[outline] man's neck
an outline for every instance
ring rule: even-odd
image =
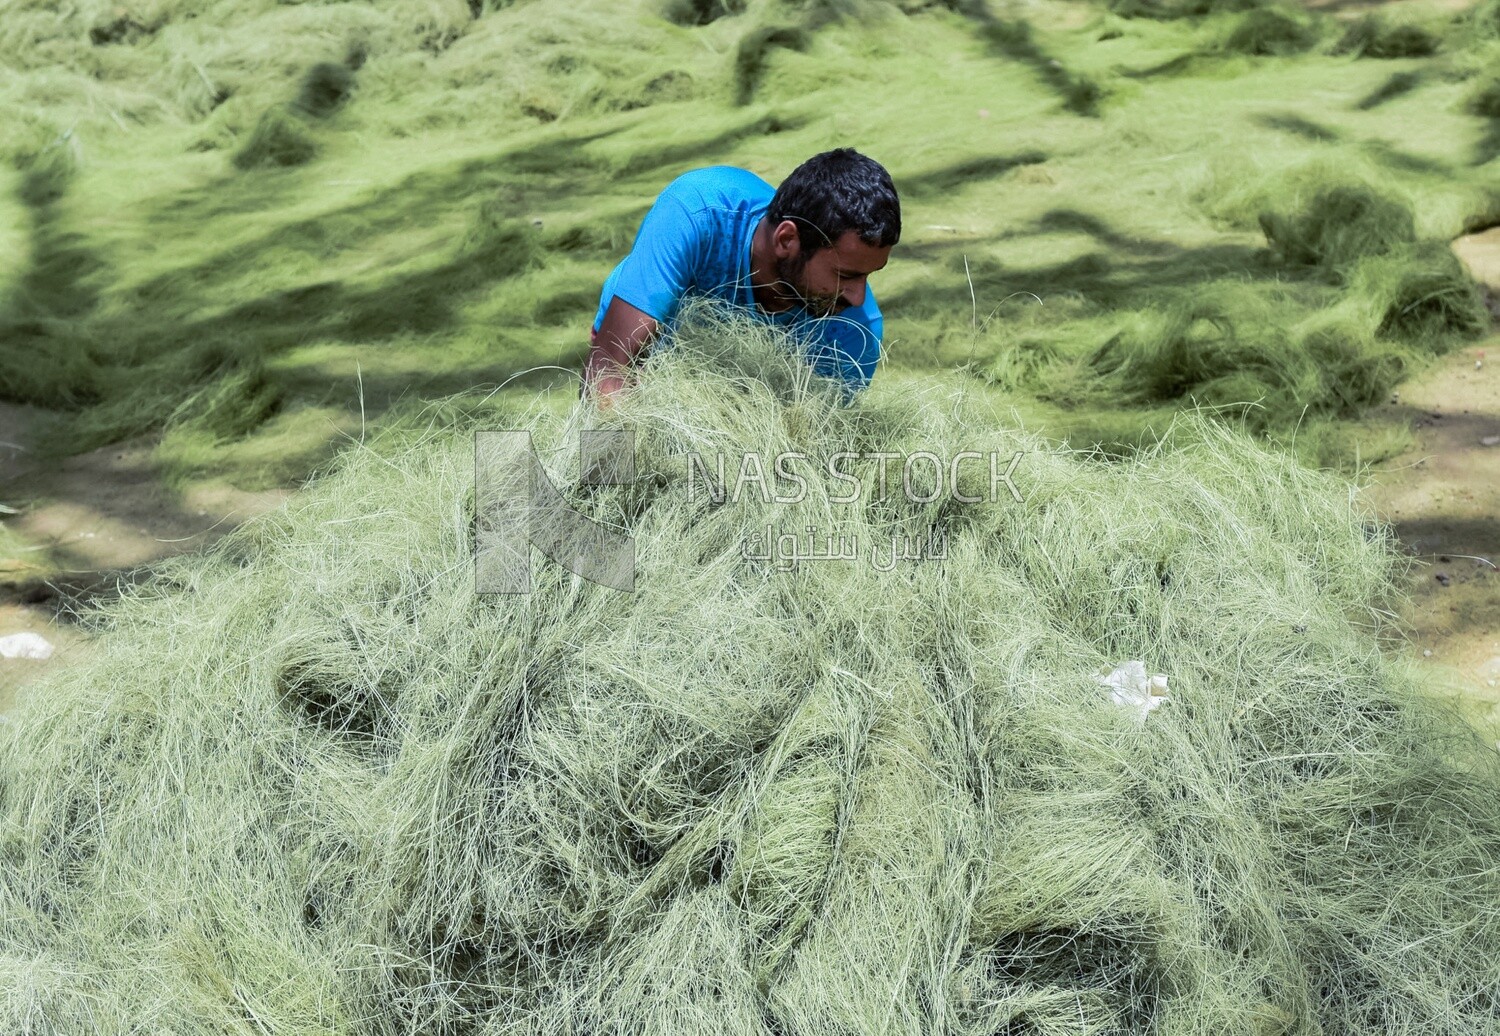
[[[767,313],[782,313],[792,308],[796,301],[778,293],[770,225],[768,217],[763,215],[752,233],[750,263],[750,274],[752,295],[758,308]]]

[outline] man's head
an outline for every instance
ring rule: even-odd
[[[883,267],[900,236],[900,204],[890,176],[880,164],[848,147],[817,154],[794,170],[780,185],[767,210],[776,279],[801,300],[810,312],[824,317],[863,303],[867,276]]]

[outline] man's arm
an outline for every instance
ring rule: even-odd
[[[626,384],[626,372],[660,331],[660,322],[616,296],[610,303],[596,335],[584,368],[584,392],[594,391],[602,404]]]
[[[702,261],[706,243],[705,228],[699,216],[702,208],[701,192],[695,185],[693,174],[685,174],[672,182],[657,198],[643,220],[630,251],[606,283],[604,291],[612,295],[600,320],[585,368],[582,392],[595,391],[602,403],[627,383],[626,369],[638,359],[665,322],[670,322]]]

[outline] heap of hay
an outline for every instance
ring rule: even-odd
[[[1492,1034],[1500,1027],[1500,779],[1493,754],[1417,694],[1375,647],[1370,624],[1388,582],[1389,542],[1364,523],[1341,486],[1243,438],[1191,425],[1172,445],[1117,465],[1048,448],[976,402],[936,393],[876,391],[876,399],[842,410],[836,389],[809,378],[750,328],[692,332],[656,356],[638,389],[610,413],[449,412],[350,456],[344,467],[220,551],[168,568],[104,615],[97,657],[59,676],[0,728],[0,1029],[9,1033]],[[557,565],[535,564],[532,593],[475,596],[471,547],[474,426],[531,428],[551,477],[576,509],[636,537],[635,593],[580,581]],[[877,461],[844,461],[862,484],[856,498],[823,465],[836,452],[1024,452],[1012,478],[1023,500],[990,495],[986,463],[960,465],[959,492],[924,503],[879,490]],[[777,564],[743,557],[745,538],[772,531],[856,536],[864,553],[893,534],[948,534],[946,560],[903,561],[884,573],[864,559]],[[727,498],[744,454],[804,453],[801,501],[764,502],[752,488],[715,505],[705,491],[689,499],[688,453],[726,456]],[[576,432],[583,425],[635,432],[636,476],[624,485],[579,487]],[[1148,713],[1119,707],[1094,676],[1129,659],[1170,676],[1169,701]],[[913,464],[913,498],[934,488],[931,464]]]
[[[1285,263],[1320,266],[1335,272],[1368,256],[1389,254],[1416,241],[1414,214],[1408,205],[1369,186],[1351,183],[1326,185],[1306,200],[1299,211],[1290,214],[1267,210],[1258,218],[1270,248]]]
[[[1414,21],[1388,19],[1379,13],[1371,13],[1352,23],[1333,48],[1333,53],[1383,59],[1426,57],[1436,53],[1440,45],[1440,39],[1432,30]]]
[[[1231,52],[1262,56],[1286,56],[1305,52],[1317,43],[1321,28],[1301,10],[1265,7],[1249,10],[1239,21],[1225,39],[1224,48]]]

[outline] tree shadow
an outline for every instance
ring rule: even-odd
[[[1500,565],[1500,523],[1490,519],[1449,517],[1438,515],[1426,515],[1391,521],[1392,526],[1403,543],[1420,554],[1434,557],[1468,555],[1484,557]],[[1492,419],[1485,427],[1493,427]]]
[[[581,160],[577,149],[614,131],[573,136],[462,163],[455,168],[419,172],[392,186],[313,218],[285,223],[194,266],[174,269],[135,288],[136,296],[164,308],[173,301],[187,304],[205,283],[258,268],[267,252],[285,248],[312,252],[354,235],[370,237],[436,222],[477,201],[491,200],[497,218],[508,212],[517,218],[538,200],[561,201],[600,181],[703,160],[747,138],[798,128],[803,122],[767,115],[697,140],[631,156],[620,170]],[[179,339],[191,339],[250,328],[253,336],[279,341],[291,335],[381,339],[404,333],[435,333],[451,326],[456,308],[469,294],[543,263],[542,246],[555,244],[560,252],[591,250],[599,241],[575,230],[548,242],[516,228],[488,228],[491,238],[438,264],[359,290],[335,281],[322,281],[270,292],[214,317],[180,325]],[[189,206],[217,193],[211,186],[197,191]],[[549,173],[544,187],[532,177],[537,172]]]
[[[1471,164],[1475,166],[1484,165],[1500,155],[1500,119],[1486,119],[1484,132],[1474,146]]]
[[[1331,14],[1337,14],[1345,12],[1366,12],[1382,6],[1385,0],[1313,0],[1305,5],[1313,11]]]
[[[799,128],[806,120],[763,115],[708,136],[631,155],[620,167],[584,152],[585,145],[617,134],[620,128],[556,137],[525,148],[500,151],[443,168],[419,171],[390,186],[364,194],[348,204],[306,219],[281,223],[257,237],[243,241],[196,265],[173,269],[136,287],[134,292],[142,302],[157,303],[172,294],[184,278],[200,283],[256,269],[269,251],[285,248],[318,254],[347,241],[438,224],[456,210],[488,198],[519,215],[535,205],[551,203],[594,192],[602,183],[716,157],[740,141]],[[158,218],[198,221],[246,211],[239,203],[224,203],[220,196],[247,180],[258,201],[247,209],[258,212],[268,201],[266,191],[285,192],[285,172],[230,175],[156,208]]]
[[[1154,241],[1122,234],[1094,215],[1072,209],[1052,209],[1040,216],[1035,225],[1036,232],[1068,232],[1085,234],[1117,250],[1142,255],[1170,256],[1180,251],[1180,247],[1170,242]]]
[[[1452,172],[1450,166],[1442,161],[1408,153],[1398,149],[1386,141],[1372,138],[1356,142],[1375,159],[1392,168],[1422,174],[1447,174]],[[1315,143],[1332,143],[1345,139],[1340,131],[1313,121],[1295,113],[1261,113],[1254,116],[1254,121],[1269,129],[1287,133]]]
[[[1371,110],[1415,90],[1423,81],[1424,77],[1422,71],[1396,72],[1374,90],[1353,105],[1358,110],[1366,111]]]
[[[1030,24],[1024,21],[1003,19],[995,15],[983,0],[958,0],[952,7],[975,23],[980,37],[993,53],[1028,66],[1047,87],[1061,100],[1065,109],[1078,115],[1092,117],[1097,116],[1099,103],[1104,98],[1104,90],[1098,83],[1086,76],[1071,72],[1058,60],[1050,56],[1036,39]]]
[[[602,160],[586,151],[588,145],[624,132],[624,125],[577,134],[555,134],[517,149],[502,149],[436,169],[422,169],[381,190],[363,195],[360,201],[340,211],[355,214],[361,209],[399,217],[422,218],[425,206],[442,205],[446,189],[454,185],[481,186],[488,175],[507,173],[523,175],[545,174],[564,190],[604,170]],[[274,211],[286,195],[287,187],[305,176],[309,166],[288,169],[226,170],[212,181],[165,198],[142,210],[147,223],[162,219],[200,223],[227,216]],[[391,198],[401,198],[406,203],[392,206]]]
[[[1412,586],[1416,598],[1438,602],[1452,599],[1458,607],[1445,613],[1428,605],[1419,605],[1419,611],[1442,616],[1436,623],[1449,635],[1492,630],[1500,612],[1500,600],[1494,589],[1500,586],[1500,572],[1491,566],[1500,564],[1500,524],[1488,519],[1424,515],[1393,521],[1390,525],[1401,543],[1420,565],[1412,574],[1423,586]]]
[[[1341,138],[1339,132],[1294,113],[1259,113],[1252,119],[1267,128],[1292,134],[1306,140],[1317,142],[1332,142]]]
[[[902,177],[898,187],[903,196],[918,200],[923,200],[939,196],[960,188],[974,181],[996,178],[1022,166],[1043,163],[1049,158],[1044,152],[1029,150],[1010,155],[996,155],[967,159],[921,173]]]
[[[1278,266],[1267,248],[1234,243],[1186,247],[1167,241],[1141,239],[1122,233],[1093,215],[1060,208],[1043,215],[1029,228],[1013,237],[1063,232],[1085,233],[1114,252],[1096,251],[1057,263],[1014,268],[987,256],[967,257],[968,275],[943,285],[928,281],[880,299],[884,312],[921,318],[970,309],[975,294],[982,298],[1005,298],[1018,293],[1081,296],[1107,309],[1144,303],[1148,298],[1160,298],[1163,293],[1229,277],[1285,281],[1287,272]],[[929,243],[926,257],[957,259],[962,250],[957,243]]]
[[[951,235],[939,240],[907,243],[904,239],[898,247],[896,254],[899,262],[941,262],[980,251],[994,241],[993,237],[974,234]]]
[[[1159,76],[1173,76],[1190,73],[1202,60],[1202,56],[1194,53],[1184,53],[1160,63],[1140,69],[1116,68],[1116,74],[1126,78],[1139,79],[1153,78]]]
[[[1452,173],[1452,169],[1448,163],[1399,150],[1386,141],[1371,139],[1363,142],[1362,146],[1376,159],[1393,168],[1408,172],[1432,175],[1444,175]]]
[[[618,169],[606,168],[610,176],[636,176],[686,164],[699,164],[711,157],[719,157],[730,148],[748,139],[756,139],[801,129],[811,120],[805,116],[788,116],[771,113],[759,116],[711,136],[678,144],[656,144],[650,152],[636,152]]]
[[[411,175],[314,217],[282,221],[251,238],[118,291],[106,312],[99,305],[105,270],[85,247],[83,234],[63,230],[55,206],[62,189],[38,182],[28,191],[37,227],[37,248],[17,296],[26,303],[0,323],[0,365],[9,397],[87,411],[83,420],[59,428],[58,449],[74,450],[160,427],[191,398],[229,377],[240,377],[255,396],[228,425],[239,435],[275,412],[280,383],[258,372],[266,359],[303,344],[373,345],[411,336],[441,338],[469,327],[464,308],[505,281],[548,264],[553,255],[604,255],[626,234],[618,214],[605,227],[569,226],[544,232],[521,218],[533,206],[567,209],[577,197],[604,193],[623,178],[641,178],[690,164],[706,164],[739,142],[798,128],[803,120],[758,113],[714,132],[617,156],[590,154],[586,145],[617,135],[624,127],[554,136]],[[436,260],[423,262],[403,241],[390,249],[389,263],[404,268],[358,281],[326,276],[221,306],[214,297],[242,293],[241,284],[292,260],[294,270],[347,253],[364,240],[449,223],[466,209],[467,235]],[[214,222],[253,212],[275,219],[276,206],[306,170],[227,174],[146,209],[146,226],[168,230],[185,222]],[[539,300],[530,318],[547,328],[577,319],[581,353],[593,304],[576,290]],[[533,349],[521,365],[500,354],[488,370],[504,379],[537,364]],[[48,357],[44,370],[28,380],[18,376],[37,353]],[[628,213],[638,219],[650,202]]]
[[[75,329],[97,309],[100,297],[98,285],[107,267],[88,246],[83,235],[64,226],[58,205],[71,177],[71,171],[61,164],[39,160],[23,171],[17,195],[25,207],[30,221],[31,260],[12,291],[7,312],[0,312],[0,398],[55,407],[86,403],[98,397],[98,388],[89,372],[91,353],[87,339],[80,340]]]

